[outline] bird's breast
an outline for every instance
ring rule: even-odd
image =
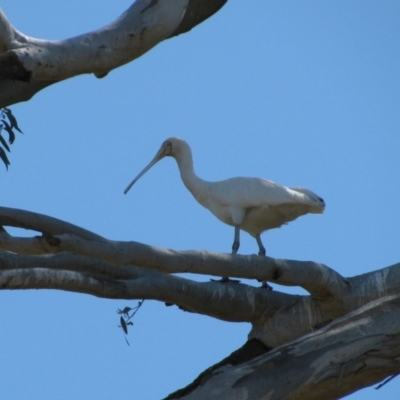
[[[223,204],[219,202],[212,198],[208,198],[205,207],[209,209],[213,215],[223,222],[229,225],[234,226],[233,219],[230,211],[229,206]]]

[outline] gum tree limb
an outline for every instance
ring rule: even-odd
[[[0,8],[0,108],[31,99],[34,94],[54,83],[82,74],[92,73],[99,78],[105,77],[110,71],[136,59],[164,40],[189,31],[219,10],[228,0],[136,0],[118,19],[103,28],[71,38],[55,41],[32,38],[15,29]]]

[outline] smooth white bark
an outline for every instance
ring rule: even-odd
[[[162,273],[151,269],[145,269],[134,267],[124,267],[89,258],[67,253],[50,256],[23,256],[7,252],[0,252],[0,289],[56,289],[89,294],[106,298],[131,299],[152,299],[179,305],[186,310],[233,322],[248,322],[264,320],[282,306],[290,307],[298,302],[298,297],[244,285],[230,284],[225,285],[213,282],[197,282],[179,277]]]
[[[204,251],[177,251],[169,249],[161,249],[136,242],[124,242],[110,241],[76,226],[57,219],[34,213],[16,209],[0,207],[0,225],[26,228],[56,236],[57,245],[48,242],[46,237],[24,238],[14,238],[3,232],[0,243],[0,249],[14,251],[20,254],[49,254],[67,251],[121,265],[132,265],[149,268],[154,268],[167,273],[177,273],[186,272],[212,275],[265,280],[287,286],[300,286],[307,290],[317,299],[325,299],[334,298],[338,301],[344,296],[348,289],[347,281],[335,271],[320,263],[289,260],[281,260],[253,255],[246,256],[242,255],[223,254]]]
[[[213,371],[204,382],[179,399],[184,400],[293,400],[297,399],[318,400],[336,400],[364,387],[374,384],[386,377],[400,372],[400,295],[396,295],[383,297],[343,317],[316,331],[278,347],[261,356],[237,366],[227,365]],[[179,398],[172,395],[167,400]]]
[[[240,400],[285,399],[336,399],[400,371],[400,295],[400,264],[359,276],[345,279],[329,268],[319,263],[272,259],[267,257],[220,254],[197,251],[181,252],[165,249],[159,249],[136,242],[119,242],[111,241],[79,227],[54,218],[21,210],[0,207],[0,250],[0,285],[0,289],[57,289],[83,293],[106,298],[139,299],[153,299],[177,305],[184,310],[207,315],[231,322],[249,322],[253,325],[248,338],[273,351],[234,366],[227,364],[210,372],[201,385],[193,384],[180,398],[190,400],[236,399]],[[300,285],[310,291],[310,296],[291,295],[242,284],[223,284],[211,282],[198,282],[170,275],[179,272],[259,278],[286,285]],[[42,236],[27,238],[12,237],[2,226],[21,227],[41,232]]]
[[[104,297],[136,298],[151,298],[178,304],[186,309],[230,321],[247,321],[253,324],[250,337],[258,339],[268,346],[275,347],[311,331],[366,304],[383,296],[397,293],[400,289],[400,264],[357,277],[345,279],[331,269],[319,263],[288,260],[281,260],[253,255],[249,256],[212,253],[204,251],[179,251],[168,249],[162,249],[135,242],[124,242],[110,241],[84,229],[60,220],[40,214],[0,206],[0,225],[26,228],[41,232],[41,236],[28,238],[12,237],[4,229],[0,230],[0,249],[20,254],[12,257],[9,253],[3,253],[1,271],[12,270],[15,277],[33,268],[80,272],[109,281],[107,285],[102,287]],[[241,284],[200,284],[174,277],[165,274],[188,273],[207,275],[260,279],[284,285],[304,287],[312,296],[290,296]],[[62,288],[101,296],[101,291],[93,291],[93,287],[80,284],[74,290],[73,283],[64,281],[62,273],[59,279],[47,279],[43,274],[29,273],[35,277],[26,282],[26,288],[47,287]],[[215,306],[203,307],[209,298],[218,299]],[[13,280],[8,279],[12,275],[8,274],[2,286],[11,288]],[[169,291],[174,293],[175,298],[167,297]],[[159,287],[159,291],[154,292],[154,287]]]
[[[29,100],[39,91],[53,84],[82,73],[94,73],[98,78],[103,77],[111,70],[137,58],[163,40],[187,32],[214,14],[225,4],[227,0],[137,0],[119,19],[104,28],[73,38],[60,41],[53,41],[34,39],[16,30],[0,9],[0,109],[16,103]]]
[[[86,73],[93,73],[100,77],[105,75],[111,70],[124,64],[140,56],[170,35],[179,25],[187,8],[188,0],[138,0],[115,21],[109,25],[96,31],[61,41],[53,41],[36,39],[19,33],[15,36],[15,31],[6,24],[3,13],[0,19],[2,28],[0,32],[1,37],[9,52],[16,56],[24,68],[29,72],[32,80],[59,80]]]

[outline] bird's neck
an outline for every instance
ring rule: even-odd
[[[194,171],[192,154],[189,148],[183,157],[176,157],[176,159],[180,172],[181,177],[183,182],[187,188],[192,194],[196,199],[199,202],[205,207],[206,195],[206,188],[207,182],[198,177]]]

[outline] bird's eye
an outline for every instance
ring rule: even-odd
[[[164,154],[167,156],[171,155],[172,151],[172,144],[171,142],[167,140],[168,141],[164,141],[162,146],[164,150]]]

